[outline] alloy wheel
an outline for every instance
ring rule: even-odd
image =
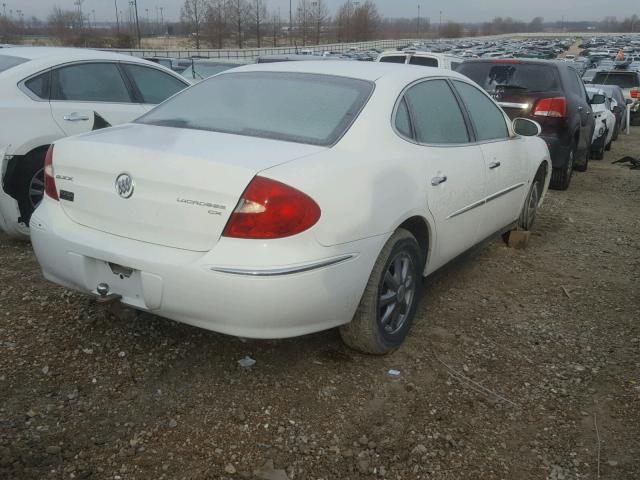
[[[378,315],[379,321],[385,334],[392,335],[401,330],[408,318],[415,295],[416,282],[413,273],[415,269],[413,263],[412,257],[406,252],[399,252],[388,265],[379,289],[378,308]]]

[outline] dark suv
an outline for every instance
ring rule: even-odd
[[[576,71],[565,62],[559,61],[507,59],[481,59],[466,61],[455,69],[480,85],[499,103],[511,119],[522,117],[537,121],[543,127],[541,136],[546,142],[550,151],[553,167],[551,183],[552,188],[564,190],[568,188],[573,170],[585,171],[587,168],[593,131],[595,122],[584,85]]]

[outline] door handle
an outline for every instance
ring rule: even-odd
[[[496,161],[489,163],[489,169],[493,169],[497,168],[501,166],[501,162],[497,161]]]
[[[63,120],[71,122],[85,121],[89,121],[89,116],[83,115],[79,115],[75,112],[70,114],[63,116]]]
[[[447,176],[437,176],[432,178],[431,183],[432,186],[437,186],[447,181]]]

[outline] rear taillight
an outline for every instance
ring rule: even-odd
[[[640,97],[640,90],[636,88],[637,89],[633,89],[630,91],[630,95],[631,97],[636,99]]]
[[[320,209],[314,200],[305,194],[287,185],[264,177],[256,176],[247,187],[236,208],[231,215],[223,233],[227,237],[250,239],[273,239],[287,237],[303,232],[317,223],[321,214]]]
[[[533,112],[535,116],[562,118],[566,117],[567,109],[567,105],[566,98],[562,97],[558,97],[554,98],[548,98],[539,100],[535,106]]]
[[[55,183],[53,163],[52,161],[53,157],[53,151],[54,145],[49,146],[49,147],[45,157],[44,168],[45,194],[52,199],[58,201],[59,199]]]

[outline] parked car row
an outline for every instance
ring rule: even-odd
[[[530,230],[549,186],[567,189],[574,170],[586,170],[590,158],[600,158],[621,129],[623,90],[606,85],[587,89],[570,62],[488,56],[470,59],[445,53],[410,49],[379,53],[376,62],[363,63],[306,54],[282,58],[264,57],[245,67],[192,58],[180,74],[155,62],[115,54],[69,49],[11,48],[0,53],[0,110],[15,122],[0,131],[3,189],[0,199],[0,227],[11,235],[29,235],[46,278],[63,286],[97,296],[104,303],[117,302],[206,329],[250,338],[283,338],[338,327],[346,344],[365,353],[384,354],[398,347],[409,333],[417,305],[420,281],[483,240],[518,229]]]

